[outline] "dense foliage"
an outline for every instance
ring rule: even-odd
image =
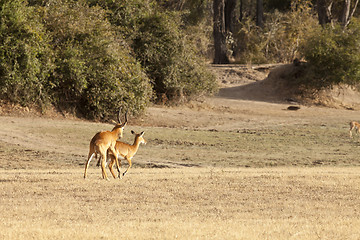
[[[25,106],[37,105],[44,109],[51,104],[63,111],[69,111],[91,119],[108,119],[114,115],[119,106],[124,106],[134,114],[141,113],[150,102],[176,103],[183,102],[195,97],[215,93],[217,86],[214,75],[207,70],[205,56],[211,61],[214,46],[212,43],[213,0],[129,0],[125,1],[103,0],[0,0],[0,99],[20,104]],[[226,4],[233,4],[231,8],[227,8],[225,52],[232,61],[242,63],[292,62],[295,57],[308,62],[302,66],[302,76],[297,78],[294,83],[304,86],[318,89],[340,83],[354,84],[360,81],[358,66],[360,62],[359,43],[359,33],[360,25],[354,17],[349,26],[339,26],[333,18],[329,25],[324,24],[320,26],[313,0],[266,0],[262,1],[242,0],[227,0]],[[257,2],[263,2],[265,11],[261,26],[257,24],[256,6]],[[331,10],[341,13],[341,4],[334,4]]]
[[[0,95],[1,99],[5,99],[25,105],[34,103],[42,105],[47,104],[51,102],[48,80],[50,74],[54,69],[52,54],[50,43],[51,38],[42,24],[35,9],[31,7],[27,7],[25,2],[20,0],[8,1],[0,1],[1,6],[0,11]]]
[[[265,21],[263,28],[256,26],[254,21],[250,18],[245,18],[238,26],[239,30],[235,35],[233,41],[235,45],[236,61],[243,63],[257,63],[292,62],[294,58],[301,57],[298,50],[308,34],[314,30],[320,28],[314,16],[314,10],[308,1],[295,2],[290,7],[289,11],[281,12],[276,10],[266,16],[267,21]]]
[[[307,61],[305,75],[300,80],[300,84],[316,89],[319,89],[333,86],[341,83],[353,85],[360,83],[360,21],[355,20],[344,30],[339,24],[334,28],[327,27],[327,28],[317,30],[311,34],[305,43],[302,52]]]
[[[201,64],[201,59],[198,58],[196,49],[189,47],[191,46],[187,40],[185,35],[180,31],[176,16],[172,16],[169,14],[159,12],[143,18],[139,27],[139,32],[134,39],[132,45],[135,51],[137,58],[145,68],[150,78],[154,80],[154,89],[159,96],[165,94],[168,99],[182,99],[186,96],[197,95],[203,92],[212,92],[215,87],[215,82],[213,77],[207,71],[204,64]]]
[[[216,89],[215,78],[206,68],[203,60],[193,42],[186,40],[181,18],[173,11],[164,11],[153,1],[117,1],[53,0],[49,1],[1,0],[1,33],[0,98],[24,105],[39,104],[44,110],[47,104],[53,104],[61,110],[73,112],[92,119],[108,119],[116,112],[119,106],[124,106],[135,114],[143,111],[150,101],[156,101],[156,96],[172,101],[186,100],[198,95],[213,93]]]
[[[149,80],[143,72],[141,67],[131,55],[131,51],[123,41],[117,37],[110,24],[105,17],[105,11],[99,7],[90,7],[83,1],[64,3],[60,0],[49,3],[45,15],[46,25],[53,38],[52,44],[55,55],[55,63],[56,67],[50,79],[55,99],[63,107],[72,107],[86,116],[92,118],[107,118],[109,114],[117,110],[119,106],[124,106],[136,113],[142,111],[151,98],[152,92]]]
[[[273,0],[263,1],[268,10],[265,14],[265,21],[263,26],[257,26],[251,1],[241,0],[244,5],[246,13],[236,25],[236,30],[228,35],[228,47],[236,62],[245,63],[292,62],[297,58],[304,62],[288,77],[293,86],[306,91],[318,90],[331,87],[338,84],[358,85],[360,81],[360,24],[356,12],[349,25],[345,27],[342,20],[330,14],[333,18],[326,24],[319,25],[319,16],[317,10],[320,4],[325,4],[323,7],[330,11],[330,7],[335,15],[341,15],[344,11],[345,1],[312,1],[308,0],[302,1]],[[281,3],[286,3],[284,7],[280,7]],[[356,7],[353,3],[352,10]]]
[[[141,0],[123,1],[109,1],[93,0],[92,4],[98,4],[110,10],[109,20],[122,34],[133,50],[136,58],[144,68],[147,75],[152,80],[153,88],[156,93],[158,101],[164,101],[164,98],[171,100],[181,101],[206,93],[213,93],[216,89],[216,84],[214,76],[207,69],[204,60],[199,52],[204,51],[193,39],[201,39],[201,33],[197,34],[195,38],[188,29],[189,27],[194,32],[193,24],[201,21],[190,13],[183,15],[176,11],[172,11],[163,8],[152,1]],[[184,27],[183,21],[189,22],[188,27]]]

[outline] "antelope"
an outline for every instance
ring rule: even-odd
[[[90,144],[88,158],[85,166],[84,179],[87,175],[87,170],[91,161],[93,157],[97,158],[97,154],[100,154],[100,158],[102,159],[101,163],[102,175],[103,179],[109,180],[108,179],[105,169],[106,165],[106,158],[108,149],[114,155],[117,168],[119,176],[119,178],[121,177],[120,173],[120,169],[118,159],[115,150],[116,141],[118,138],[123,136],[123,132],[124,128],[128,121],[127,116],[127,111],[125,114],[125,121],[126,122],[122,123],[120,118],[121,108],[120,109],[117,117],[118,121],[112,130],[113,131],[103,131],[96,133],[94,137],[91,139]],[[114,173],[110,170],[115,179],[116,178]]]
[[[131,167],[132,166],[132,162],[131,161],[135,154],[137,153],[139,146],[141,143],[145,144],[148,142],[143,138],[144,132],[144,131],[140,133],[137,133],[132,130],[131,129],[131,133],[135,136],[134,143],[131,145],[120,141],[116,141],[115,150],[115,155],[111,152],[109,152],[109,154],[111,161],[109,165],[110,170],[114,177],[115,179],[115,176],[112,170],[113,165],[116,160],[117,159],[115,158],[120,156],[128,161],[129,165],[125,172],[123,174],[124,177],[125,175]],[[121,165],[121,158],[120,160],[120,167]]]
[[[350,127],[349,134],[351,139],[352,137],[352,130],[355,129],[355,133],[358,132],[356,133],[360,133],[360,124],[358,122],[354,121],[353,121],[351,122],[350,123]]]

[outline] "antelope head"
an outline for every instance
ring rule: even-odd
[[[135,141],[138,141],[140,145],[140,143],[141,143],[146,145],[147,141],[143,138],[144,132],[143,130],[141,133],[137,133],[132,130],[131,131],[131,132],[134,136],[135,134]]]
[[[120,116],[121,116],[121,107],[120,107],[117,118],[118,121],[114,127],[112,131],[114,131],[118,130],[119,132],[119,137],[122,138],[123,136],[123,132],[124,128],[126,125],[128,121],[127,115],[128,113],[128,111],[126,111],[125,116],[125,122],[122,123]]]

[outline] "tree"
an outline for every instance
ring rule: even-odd
[[[262,28],[264,27],[263,18],[263,0],[257,0],[256,13],[256,24],[257,26]]]
[[[359,0],[355,0],[352,4],[352,0],[343,0],[340,2],[338,2],[334,0],[317,0],[317,8],[319,23],[323,26],[330,23],[333,27],[334,21],[336,21],[341,24],[344,30],[349,24],[356,10]]]
[[[214,0],[213,5],[214,14],[213,21],[213,30],[214,44],[215,52],[214,63],[217,64],[225,64],[229,63],[229,59],[227,55],[226,37],[225,24],[225,0]]]
[[[224,8],[225,14],[225,28],[226,32],[231,32],[232,34],[235,30],[234,27],[236,19],[235,15],[236,1],[237,0],[225,0],[225,10]]]
[[[323,26],[331,22],[331,14],[332,2],[328,3],[330,2],[326,0],[318,0],[317,3],[317,10],[318,14],[319,24]]]
[[[339,18],[339,21],[343,28],[347,27],[349,24],[351,19],[354,14],[358,4],[359,0],[356,0],[354,6],[353,4],[353,8],[351,11],[351,0],[344,0],[343,4],[343,8],[341,14]]]

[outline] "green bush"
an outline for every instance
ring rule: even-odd
[[[52,86],[52,91],[55,96],[56,104],[69,110],[73,109],[90,118],[107,119],[121,106],[125,106],[135,114],[143,111],[148,104],[152,96],[151,86],[140,65],[131,56],[131,52],[125,43],[119,37],[118,39],[106,17],[105,11],[99,7],[89,7],[85,1],[74,1],[58,0],[49,2],[46,12],[46,25],[54,39],[53,45],[56,56],[56,68],[50,79]]]
[[[124,37],[133,50],[136,58],[141,64],[145,70],[147,75],[151,80],[155,92],[160,102],[166,95],[166,99],[178,101],[182,101],[203,94],[210,94],[216,91],[216,84],[215,77],[209,72],[204,63],[204,58],[201,57],[204,50],[197,45],[200,36],[186,35],[182,18],[177,12],[165,10],[159,6],[156,1],[148,0],[113,1],[107,0],[89,0],[93,5],[98,4],[105,8],[109,9],[109,20]]]
[[[47,80],[49,75],[54,68],[52,54],[49,44],[50,39],[43,26],[34,8],[28,7],[26,1],[20,0],[1,0],[0,3],[0,98],[26,106],[34,104],[38,104],[44,109],[46,104],[51,103],[51,97],[49,93]]]
[[[157,5],[155,1],[149,0],[131,0],[125,1],[103,0],[87,0],[91,6],[101,6],[102,8],[107,10],[107,16],[110,23],[115,27],[117,32],[126,39],[126,41],[130,44],[135,35],[138,31],[139,23],[143,16],[147,15],[155,10]]]
[[[340,26],[324,28],[313,32],[306,41],[302,49],[303,54],[307,60],[306,69],[306,75],[300,79],[301,84],[317,89],[326,88],[342,83],[351,85],[360,83],[360,48],[360,22],[354,18],[352,22],[345,30]]]
[[[149,15],[141,19],[139,30],[133,42],[132,46],[138,59],[144,67],[149,77],[153,80],[154,88],[158,97],[166,96],[167,99],[179,101],[185,100],[197,95],[213,93],[216,89],[216,83],[215,78],[206,68],[204,61],[193,43],[186,38],[180,27],[181,23],[179,18],[175,13],[163,12],[157,12]]]
[[[183,20],[179,14],[172,11],[167,11],[158,5],[156,1],[148,0],[113,1],[108,0],[29,0],[30,5],[24,0],[0,0],[1,13],[0,40],[0,98],[27,105],[36,104],[43,106],[50,103],[63,110],[77,113],[88,118],[105,120],[113,116],[119,106],[124,106],[135,114],[142,112],[153,98],[155,90],[157,96],[172,100],[186,100],[194,96],[211,93],[216,90],[215,77],[209,72],[197,47],[198,42],[195,31],[192,35],[186,35]]]

